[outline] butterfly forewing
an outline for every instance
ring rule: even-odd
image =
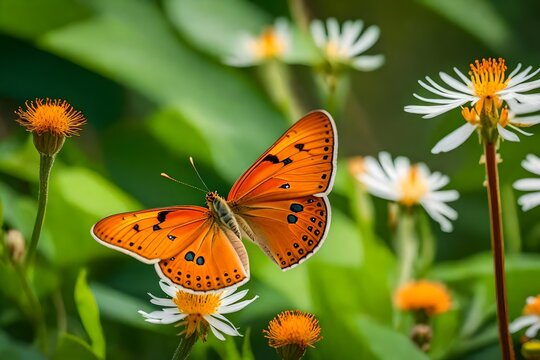
[[[193,206],[177,206],[179,207],[162,208],[116,214],[103,219],[92,227],[92,234],[95,239],[103,244],[128,254],[146,263],[154,263],[162,259],[174,256],[186,246],[186,240],[192,237],[194,233],[198,232],[202,224],[211,217],[210,211],[205,208]]]
[[[314,111],[301,119],[295,124],[250,167],[234,185],[229,194],[228,201],[239,203],[254,203],[263,201],[285,199],[297,196],[304,196],[316,194],[326,194],[330,191],[334,176],[337,151],[336,142],[335,126],[329,114],[323,111]]]
[[[188,291],[199,292],[209,292],[234,286],[247,281],[249,277],[248,259],[243,245],[233,232],[217,224],[209,209],[193,206],[181,206],[177,207],[155,209],[112,215],[98,222],[92,229],[92,234],[97,241],[128,254],[146,263],[156,263],[156,269],[160,275]]]

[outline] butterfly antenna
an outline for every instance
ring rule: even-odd
[[[203,180],[200,174],[196,168],[193,158],[190,155],[189,159],[191,164],[193,168],[203,185],[204,185],[208,192],[210,192],[209,188]]]
[[[178,183],[189,187],[200,191],[204,193],[207,193],[207,191],[203,189],[197,187],[190,184],[185,183],[178,180],[172,177],[165,173],[161,173],[160,175],[165,178],[173,181]]]

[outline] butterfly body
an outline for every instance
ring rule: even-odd
[[[327,196],[331,189],[335,175],[337,156],[337,136],[334,122],[327,112],[319,110],[306,115],[284,133],[235,183],[225,199],[214,192],[208,192],[205,197],[207,207],[193,206],[174,206],[112,215],[99,221],[91,229],[92,236],[101,244],[130,255],[145,263],[154,264],[158,275],[188,292],[209,293],[240,285],[248,281],[250,276],[248,255],[242,242],[242,237],[250,239],[283,270],[291,269],[306,260],[318,250],[326,238],[330,224],[331,210]]]

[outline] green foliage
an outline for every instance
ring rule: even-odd
[[[481,151],[473,138],[451,154],[432,156],[428,151],[435,142],[460,124],[453,114],[428,123],[403,112],[403,106],[413,102],[417,79],[456,67],[463,71],[474,58],[505,56],[511,69],[520,61],[526,66],[538,62],[539,52],[533,47],[538,8],[533,3],[507,4],[491,0],[461,1],[404,1],[389,5],[373,0],[358,2],[161,0],[157,1],[0,0],[0,224],[0,359],[140,359],[169,358],[178,343],[178,328],[145,322],[138,311],[157,311],[147,293],[163,297],[153,268],[99,244],[90,235],[91,226],[106,215],[150,207],[184,204],[204,205],[203,194],[159,177],[163,171],[186,183],[202,187],[187,158],[192,155],[207,186],[224,196],[247,167],[280,136],[295,111],[308,112],[327,103],[320,73],[323,60],[305,28],[303,16],[347,20],[362,16],[366,26],[377,24],[382,36],[373,53],[384,53],[386,66],[372,73],[344,73],[336,119],[339,132],[339,163],[334,189],[330,197],[332,212],[330,233],[324,245],[308,262],[284,273],[255,245],[247,242],[252,280],[244,287],[260,298],[243,311],[226,315],[245,337],[220,341],[209,334],[208,343],[196,342],[192,359],[253,359],[277,357],[261,330],[281,310],[298,309],[314,313],[321,323],[323,339],[307,351],[307,359],[351,358],[374,359],[491,359],[498,356],[494,288],[483,168],[477,164]],[[444,282],[453,294],[452,311],[432,319],[433,339],[429,353],[421,353],[408,338],[412,316],[395,311],[392,303],[400,258],[392,240],[395,236],[386,202],[369,196],[347,169],[347,156],[372,154],[382,150],[428,163],[434,170],[448,173],[462,197],[455,204],[459,214],[454,233],[444,234],[423,212],[418,214],[419,257],[415,260],[414,275]],[[44,227],[39,244],[37,262],[27,273],[28,284],[43,306],[50,347],[46,352],[38,348],[35,310],[24,293],[24,286],[4,247],[4,230],[17,229],[30,240],[36,214],[39,160],[30,135],[14,122],[13,110],[36,97],[64,97],[89,118],[79,137],[69,138],[54,164]],[[521,144],[502,144],[504,162],[500,165],[505,236],[507,245],[506,270],[510,319],[520,316],[526,297],[540,293],[540,227],[537,208],[523,215],[517,206],[511,184],[526,173],[518,164],[527,152],[538,153],[537,139],[522,137]],[[286,62],[255,69],[238,69],[223,64],[224,57],[231,54],[241,32],[259,33],[279,16],[290,19],[296,51]]]

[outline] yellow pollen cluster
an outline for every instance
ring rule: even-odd
[[[27,111],[20,108],[15,112],[19,117],[17,121],[29,131],[34,132],[40,135],[44,133],[51,133],[56,135],[67,136],[78,135],[78,132],[86,121],[83,115],[74,109],[70,104],[63,100],[53,100],[47,99],[44,101],[36,98],[35,102],[26,102]]]
[[[535,315],[540,316],[540,295],[538,295],[531,300],[533,301],[528,302],[523,311],[524,316],[525,315]]]
[[[201,295],[193,294],[181,291],[178,291],[175,298],[173,300],[176,305],[181,312],[185,314],[196,314],[204,316],[206,315],[215,314],[217,310],[221,303],[220,294],[207,294]]]
[[[311,346],[322,338],[320,335],[321,330],[317,319],[312,314],[306,313],[297,310],[295,311],[285,311],[281,313],[276,317],[270,321],[268,330],[263,330],[265,337],[269,339],[269,344],[271,347],[278,348],[288,345],[295,345],[303,349]]]
[[[423,311],[430,316],[446,312],[451,308],[451,298],[449,293],[445,286],[440,283],[423,280],[406,283],[395,292],[394,301],[396,308],[405,311]]]
[[[202,341],[205,341],[208,328],[208,323],[204,318],[204,316],[217,313],[217,310],[221,303],[220,294],[209,294],[201,295],[191,294],[186,292],[178,291],[175,298],[172,299],[180,311],[180,312],[188,316],[178,325],[185,326],[185,330],[180,333],[189,336],[195,333],[199,334]]]
[[[423,176],[421,176],[420,171],[418,165],[413,165],[410,169],[408,173],[402,180],[400,184],[401,188],[401,197],[398,201],[402,204],[409,207],[413,206],[419,203],[428,190],[426,182]]]
[[[505,72],[507,68],[504,59],[500,58],[497,60],[489,58],[491,59],[482,59],[482,63],[476,59],[475,63],[470,65],[471,70],[469,74],[474,87],[474,91],[477,96],[481,98],[495,98],[497,92],[506,88],[508,83],[508,79],[505,79]]]
[[[325,48],[327,57],[330,59],[338,59],[340,56],[339,49],[336,43],[332,41],[330,41],[326,44]]]
[[[285,45],[276,33],[274,29],[270,27],[265,30],[258,39],[256,49],[255,49],[257,53],[259,58],[264,59],[269,59],[276,58],[282,55],[285,51]]]

